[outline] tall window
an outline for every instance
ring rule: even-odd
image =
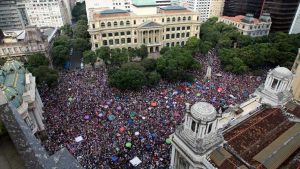
[[[194,121],[192,121],[191,129],[194,133],[196,126],[196,122]]]
[[[124,22],[122,21],[120,21],[120,26],[124,26]]]
[[[274,79],[272,85],[271,84],[272,89],[275,89],[276,85],[277,85],[278,81],[277,79]]]
[[[212,123],[210,123],[208,129],[207,133],[208,135],[211,131],[212,127]]]
[[[102,29],[103,28],[105,27],[105,23],[103,21],[101,24]]]
[[[116,27],[118,25],[116,21],[115,20],[114,25]]]
[[[111,22],[108,22],[107,25],[109,27],[111,27]]]
[[[130,25],[130,21],[126,21],[126,24],[127,26]]]

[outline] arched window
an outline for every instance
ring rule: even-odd
[[[207,134],[209,134],[211,132],[212,128],[212,123],[210,123],[208,129]]]
[[[167,18],[167,22],[170,22],[170,18]]]
[[[114,25],[115,27],[119,25],[118,24],[115,20]]]
[[[175,22],[176,20],[174,16],[172,19],[172,22]]]
[[[189,16],[188,18],[189,22],[191,20],[191,16]]]
[[[102,29],[103,28],[105,27],[105,23],[103,21],[101,24]]]
[[[177,21],[178,19],[178,22],[181,21],[181,17],[178,17]]]
[[[124,26],[124,22],[122,21],[120,21],[120,26]]]
[[[111,22],[108,22],[107,25],[109,27],[111,27]]]
[[[183,21],[186,21],[186,17],[183,17]]]
[[[130,21],[126,21],[126,25],[130,25]]]
[[[193,120],[192,122],[191,129],[194,133],[195,132],[196,124],[197,123]]]

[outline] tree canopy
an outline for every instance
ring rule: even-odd
[[[228,25],[221,22],[217,22],[217,18],[209,18],[206,22],[202,24],[200,34],[202,43],[200,43],[200,49],[197,49],[195,47],[198,42],[194,39],[190,40],[190,42],[186,44],[188,48],[204,53],[211,48],[216,48],[218,52],[223,66],[226,71],[230,71],[236,73],[244,73],[250,70],[254,71],[260,69],[267,67],[273,67],[279,65],[287,67],[291,67],[297,54],[297,51],[300,46],[300,34],[295,34],[289,35],[285,33],[279,32],[268,35],[270,36],[255,37],[251,37],[247,35],[241,35],[234,26]],[[204,51],[199,50],[201,49],[205,49]]]
[[[34,54],[28,57],[28,60],[26,66],[29,71],[36,77],[37,81],[38,84],[40,85],[44,83],[48,85],[49,87],[53,87],[57,85],[58,83],[58,73],[57,71],[50,68],[49,67],[49,63],[48,58],[46,58],[44,54],[36,53],[38,54]]]
[[[83,19],[84,15],[86,19],[86,7],[85,2],[79,3],[78,1],[72,10],[72,15],[76,21],[77,20]]]

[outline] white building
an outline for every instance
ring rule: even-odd
[[[176,129],[175,133],[171,136],[172,140],[172,144],[171,167],[174,169],[192,169],[205,168],[214,169],[213,165],[208,161],[206,157],[220,144],[223,142],[223,137],[221,133],[218,129],[218,123],[221,116],[215,109],[211,104],[204,102],[198,102],[189,109],[189,104],[187,104],[184,124]]]
[[[8,60],[4,65],[4,66],[0,68],[0,100],[4,99],[15,107],[25,122],[31,129],[34,134],[38,131],[44,131],[45,127],[42,120],[43,120],[42,113],[43,115],[43,104],[40,97],[39,93],[36,87],[36,80],[34,76],[30,73],[25,70],[24,66],[20,62],[13,60]]]
[[[253,95],[253,96],[257,96],[261,101],[262,103],[271,105],[272,106],[276,107],[285,105],[288,102],[292,100],[293,96],[291,90],[293,78],[293,73],[288,69],[284,67],[279,67],[279,66],[274,69],[268,72],[268,75],[266,80],[265,83],[258,88]]]
[[[300,2],[299,5],[293,21],[292,25],[290,29],[289,34],[295,34],[300,33]]]
[[[136,5],[140,4],[144,5],[145,4],[149,4],[149,6],[153,6],[154,3],[156,7],[157,6],[167,6],[171,5],[171,0],[85,0],[86,6],[87,16],[91,15],[90,14],[90,10],[95,9],[103,8],[108,9],[120,9],[130,11],[132,10],[132,4],[136,4]]]
[[[66,24],[71,23],[71,12],[70,1],[68,0],[27,0],[25,4],[26,9],[30,25],[35,25],[39,27],[60,27]]]
[[[232,17],[224,16],[220,17],[218,21],[226,24],[235,26],[242,35],[248,35],[252,37],[255,37],[269,35],[270,29],[272,24],[270,14],[266,13],[263,13],[260,17],[259,19],[254,18],[252,14],[247,14],[246,16],[240,15]]]
[[[223,12],[224,4],[225,0],[172,0],[172,4],[183,6],[199,13],[200,13],[200,19],[201,17],[202,21],[206,21],[208,18],[213,17],[218,17],[222,16]]]
[[[36,53],[44,53],[47,57],[49,50],[49,44],[53,40],[54,36],[57,32],[57,29],[53,28],[49,30],[50,29],[42,29],[45,32],[41,32],[41,29],[37,28],[36,26],[30,26],[25,28],[25,30],[14,30],[0,31],[1,36],[0,37],[0,58],[4,58],[21,57],[29,55]]]

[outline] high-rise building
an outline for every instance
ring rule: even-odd
[[[185,7],[189,9],[197,12],[200,14],[200,18],[202,21],[206,21],[208,18],[216,16],[214,17],[217,17],[222,16],[223,12],[224,4],[224,0],[172,0],[172,4],[179,5]]]
[[[68,23],[71,23],[71,12],[69,0],[27,0],[25,4],[26,9],[30,25],[35,25],[39,27],[60,27]]]
[[[132,3],[139,4],[137,3],[150,4],[154,4],[158,6],[167,6],[171,5],[171,0],[85,0],[87,13],[87,16],[89,16],[90,12],[89,14],[90,9],[97,9],[101,8],[114,9],[120,9],[124,10],[131,11],[131,7]]]
[[[300,33],[300,2],[298,8],[298,9],[295,16],[291,27],[289,33],[291,34],[295,34]]]
[[[250,13],[254,14],[254,17],[258,18],[263,12],[267,12],[271,14],[272,22],[271,32],[275,32],[280,31],[288,33],[289,32],[293,22],[300,0],[263,0],[265,1],[259,0],[226,0],[225,3],[223,15],[225,16],[229,16],[244,15],[248,13]]]
[[[4,30],[19,29],[24,29],[27,24],[28,26],[28,21],[25,9],[24,0],[1,0],[0,3],[0,29]]]
[[[88,30],[91,36],[92,50],[94,50],[102,46],[108,46],[111,48],[132,48],[139,47],[144,44],[146,45],[149,53],[159,52],[163,46],[169,46],[184,45],[189,38],[194,36],[199,37],[200,25],[200,19],[198,13],[192,11],[180,6],[168,6],[164,7],[158,6],[155,3],[151,4],[140,1],[140,2],[132,6],[132,12],[118,9],[98,10],[90,10],[89,26]]]

